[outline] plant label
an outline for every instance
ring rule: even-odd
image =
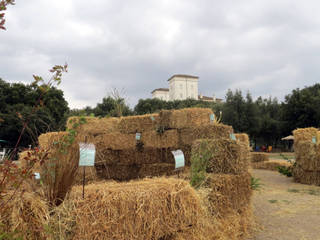
[[[214,114],[210,114],[210,122],[214,122],[215,121],[215,117]]]
[[[141,133],[136,133],[136,139],[137,141],[141,140]]]
[[[312,138],[312,142],[315,144],[317,141],[316,137],[314,135]]]
[[[185,160],[183,152],[180,150],[175,150],[177,151],[172,151],[173,156],[174,154],[175,162],[175,169],[182,168],[185,166]]]
[[[230,136],[231,141],[232,140],[236,140],[236,138],[235,134],[231,133]]]
[[[154,121],[155,120],[154,116],[150,116],[151,120]]]
[[[34,174],[35,179],[38,180],[40,179],[40,173],[36,172]]]
[[[79,142],[80,157],[79,162],[79,166],[94,166],[95,158],[95,152],[96,152],[94,144],[80,143]]]

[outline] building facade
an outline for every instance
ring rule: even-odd
[[[202,96],[202,94],[199,95],[199,91],[198,87],[199,77],[190,75],[181,74],[177,74],[168,79],[169,86],[169,90],[168,88],[159,88],[152,91],[152,98],[156,98],[167,101],[179,100],[192,99],[205,101],[216,102],[220,102],[223,100],[221,99],[215,98],[215,96],[211,97]]]

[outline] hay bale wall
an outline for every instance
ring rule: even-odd
[[[269,161],[256,162],[252,162],[251,165],[253,169],[261,169],[274,171],[278,171],[278,167],[288,167],[292,166],[292,164],[286,161],[282,160],[267,160]]]
[[[259,152],[254,152],[250,153],[251,158],[251,162],[259,162],[268,161],[269,159],[269,155],[267,153]]]
[[[249,147],[250,145],[249,138],[248,134],[244,133],[237,133],[239,134],[235,134],[236,140],[237,140],[244,143],[245,144]]]
[[[320,185],[320,152],[319,131],[315,128],[306,128],[302,129],[298,129],[293,131],[294,137],[294,148],[295,152],[296,164],[293,169],[293,175],[295,181],[300,183],[309,184]],[[316,137],[316,143],[312,142],[312,137]]]
[[[196,225],[201,218],[202,214],[200,198],[185,180],[158,178],[126,183],[105,183],[90,185],[86,186],[86,198],[82,199],[82,187],[74,187],[70,199],[73,202],[74,206],[69,215],[75,219],[75,224],[73,224],[73,239],[133,239],[169,239],[179,232],[187,230]]]

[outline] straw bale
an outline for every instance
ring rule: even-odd
[[[205,158],[206,170],[207,172],[212,173],[239,174],[240,174],[248,171],[249,163],[248,156],[249,152],[247,146],[243,143],[228,139],[200,139],[195,141],[192,148],[192,152],[191,163],[198,161],[199,158]]]
[[[250,143],[249,140],[249,136],[245,133],[237,133],[239,134],[235,134],[236,139],[239,141],[245,143],[249,148]]]
[[[24,236],[20,239],[32,240],[37,239],[46,239],[46,233],[44,230],[48,223],[49,217],[49,209],[45,201],[42,200],[39,195],[31,192],[26,192],[23,194],[16,194],[8,203],[5,207],[1,208],[0,213],[0,231],[13,232],[17,231],[18,235]],[[4,199],[5,202],[8,199]],[[11,193],[8,195],[11,196]]]
[[[306,171],[298,165],[296,165],[293,169],[293,173],[294,181],[300,183],[304,184],[315,185],[320,186],[320,171]]]
[[[310,141],[299,141],[299,143],[295,145],[295,153],[296,161],[304,170],[311,171],[320,171],[320,144],[315,144]]]
[[[108,118],[86,117],[78,117],[75,116],[68,118],[67,123],[66,125],[67,129],[76,129],[76,130],[79,134],[80,135],[91,135],[96,136],[102,134],[106,134],[118,131],[118,125],[120,121],[120,118],[116,118],[112,117]],[[77,122],[78,124],[80,120],[80,118],[84,118],[86,122],[77,126]]]
[[[135,149],[136,147],[137,142],[135,136],[135,134],[125,134],[119,133],[113,132],[115,133],[103,134],[105,135],[100,135],[94,138],[94,142],[96,146],[96,148],[101,149],[123,150],[126,149]]]
[[[179,139],[180,145],[192,145],[193,141],[197,139],[202,139],[206,138],[211,139],[230,138],[230,135],[233,131],[232,127],[227,125],[221,124],[212,124],[208,125],[196,126],[191,128],[181,129],[177,132],[179,132]]]
[[[139,173],[141,166],[141,165],[134,164],[130,165],[110,164],[105,164],[101,165],[95,165],[96,169],[98,177],[98,178],[105,179],[111,179],[119,181],[126,181],[134,179],[136,179],[139,177]]]
[[[144,115],[132,116],[124,117],[120,118],[119,124],[118,127],[120,132],[126,134],[134,133],[139,132],[141,133],[147,131],[154,131],[158,128],[159,122],[159,114],[148,114]]]
[[[294,148],[296,147],[296,143],[297,144],[301,141],[312,141],[312,137],[316,137],[318,133],[318,130],[316,128],[312,127],[308,128],[299,128],[293,131],[294,141]]]
[[[222,217],[235,211],[239,211],[248,207],[250,203],[252,194],[251,183],[251,176],[248,172],[241,174],[237,175],[225,174],[208,174],[204,186],[209,189],[208,199],[209,201],[209,210],[213,215]]]
[[[158,132],[154,131],[148,131],[141,134],[141,141],[143,142],[144,146],[144,147],[161,148],[176,148],[178,147],[179,139],[178,131],[176,130],[167,130],[160,134]]]
[[[103,165],[108,164],[106,165],[115,164],[123,165],[142,164],[165,163],[169,163],[173,164],[175,162],[173,156],[171,152],[174,149],[168,148],[152,148],[148,147],[148,148],[144,147],[142,151],[139,151],[135,149],[120,150],[98,149],[96,155],[96,160],[95,165]]]
[[[157,163],[155,164],[145,164],[141,165],[141,167],[139,171],[139,178],[151,177],[158,176],[165,176],[163,175],[169,176],[175,174],[175,166],[174,164],[162,163]]]
[[[269,155],[267,153],[259,152],[252,152],[250,153],[251,157],[251,162],[259,162],[268,161],[269,159]]]
[[[251,164],[252,168],[257,169],[262,169],[274,171],[278,171],[278,167],[289,167],[293,165],[287,161],[283,160],[275,160],[271,159],[271,160],[260,162],[252,162]]]
[[[171,129],[192,128],[198,126],[206,125],[210,124],[210,114],[213,114],[212,110],[208,108],[185,108],[187,109],[175,110],[162,110],[159,115],[160,117],[160,126],[166,129]]]
[[[169,239],[176,233],[188,230],[193,226],[196,226],[201,216],[202,211],[199,197],[195,191],[186,181],[177,179],[167,178],[156,178],[126,183],[104,183],[87,185],[85,189],[85,199],[82,199],[82,187],[74,187],[70,199],[74,206],[69,215],[74,216],[75,222],[73,225],[73,239],[112,239],[125,240],[129,239],[133,240],[148,239]]]

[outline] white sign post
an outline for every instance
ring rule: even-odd
[[[215,115],[214,114],[210,114],[210,122],[214,122],[215,120]]]
[[[317,141],[317,138],[314,136],[312,137],[312,141],[315,145]]]
[[[236,140],[236,138],[235,134],[231,133],[230,135],[230,139],[233,140],[237,141]]]
[[[136,137],[135,135],[137,141],[140,141],[141,139],[141,133],[136,133]]]
[[[178,177],[179,177],[179,173],[185,166],[185,158],[183,153],[182,150],[175,150],[177,151],[172,151],[172,153],[175,159],[175,171],[179,172],[178,173]]]
[[[79,149],[80,153],[79,166],[83,166],[83,197],[84,199],[84,195],[85,177],[85,167],[88,166],[94,166],[95,158],[95,154],[96,152],[94,144],[80,143],[79,144]]]
[[[36,172],[35,171],[34,176],[36,180],[40,180],[40,173]]]

